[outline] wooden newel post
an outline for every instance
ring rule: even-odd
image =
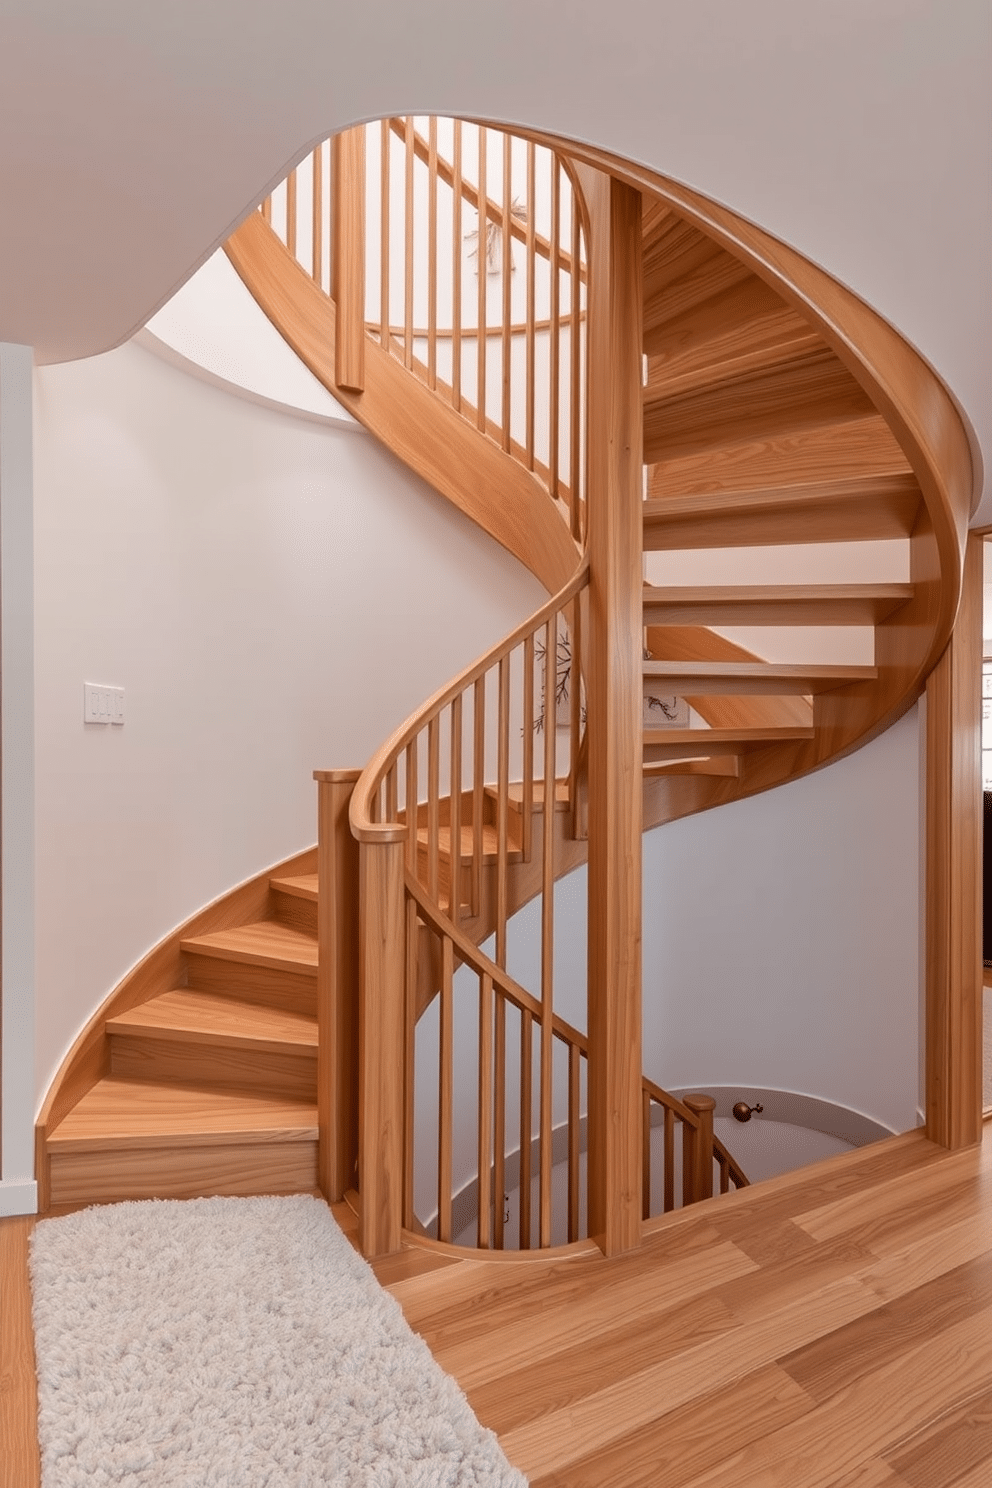
[[[361,1201],[359,1237],[362,1254],[371,1259],[400,1250],[404,1191],[405,1037],[405,915],[404,882],[407,829],[403,825],[377,828],[375,838],[360,843],[359,1178]]]
[[[317,995],[318,1047],[317,1072],[318,1104],[318,1182],[329,1202],[338,1202],[355,1183],[358,1146],[357,1097],[358,1042],[358,847],[350,831],[349,806],[359,770],[314,771],[318,787],[318,956]]]
[[[683,1123],[683,1206],[713,1196],[713,1155],[715,1099],[698,1093],[684,1097],[684,1105],[698,1117],[698,1126],[694,1128]]]

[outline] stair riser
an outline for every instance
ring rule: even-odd
[[[275,917],[279,923],[313,936],[317,936],[317,901],[273,890],[272,905]]]
[[[316,1017],[316,977],[257,965],[187,952],[188,975],[187,984],[190,988],[235,997],[261,1005],[281,1008]]]
[[[251,1143],[185,1148],[103,1147],[95,1152],[53,1153],[51,1157],[51,1205],[157,1198],[190,1198],[220,1195],[232,1196],[308,1192],[317,1189],[317,1145],[315,1141],[287,1143]]]
[[[281,1052],[226,1047],[215,1044],[116,1034],[111,1037],[111,1074],[121,1078],[200,1085],[294,1099],[316,1101],[316,1054],[297,1055]]]

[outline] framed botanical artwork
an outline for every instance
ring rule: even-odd
[[[685,699],[678,696],[656,692],[649,680],[644,684],[642,721],[644,729],[663,729],[688,728],[690,723],[689,705]]]

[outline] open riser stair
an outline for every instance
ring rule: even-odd
[[[370,431],[530,568],[552,596],[540,611],[422,706],[360,771],[318,771],[319,846],[236,891],[165,942],[111,996],[71,1052],[39,1118],[39,1176],[46,1206],[145,1195],[360,1190],[360,1242],[368,1255],[396,1249],[404,1228],[450,1242],[469,1175],[476,1244],[541,1248],[595,1234],[607,1251],[631,1247],[646,1216],[747,1181],[712,1131],[712,1101],[677,1098],[624,1068],[610,1020],[619,1015],[639,1051],[639,971],[623,948],[638,933],[640,876],[624,878],[642,830],[793,780],[873,738],[913,702],[948,638],[960,581],[965,492],[943,481],[941,458],[965,439],[947,394],[894,332],[826,275],[739,218],[674,184],[582,151],[449,120],[403,118],[348,131],[316,149],[231,237],[226,252],[253,295],[302,360]],[[590,863],[589,1024],[574,1027],[556,1006],[554,889],[558,879]],[[510,973],[513,915],[536,899],[539,941],[524,981]],[[429,1152],[414,1139],[424,1100],[437,1113]],[[520,1192],[514,1234],[502,1220],[510,1173]],[[604,1131],[613,1120],[626,1138],[615,1170]],[[627,1216],[613,1232],[609,1184]],[[606,903],[622,877],[627,901]]]

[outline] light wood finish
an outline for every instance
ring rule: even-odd
[[[914,596],[910,584],[841,585],[774,586],[646,587],[643,592],[643,612],[645,625],[853,626],[874,626]]]
[[[45,1213],[49,1204],[47,1138],[83,1095],[109,1072],[110,1051],[106,1028],[107,1021],[181,985],[184,978],[184,962],[180,947],[182,941],[206,933],[227,929],[264,915],[271,906],[270,878],[310,873],[316,866],[316,849],[312,849],[260,874],[207,907],[165,938],[130,972],[86,1024],[63,1061],[47,1093],[36,1124],[36,1175],[39,1188],[39,1211]]]
[[[562,587],[577,567],[578,553],[565,525],[530,472],[497,446],[479,441],[466,421],[412,377],[385,349],[370,342],[366,348],[366,392],[361,397],[336,389],[332,366],[336,319],[333,303],[316,288],[258,213],[253,213],[225,245],[225,252],[261,307],[318,379],[340,398],[345,407],[401,459],[518,558],[553,592]],[[424,428],[433,430],[430,440],[423,439]],[[472,481],[464,480],[467,469],[472,470]]]
[[[589,715],[589,903],[598,907],[589,920],[588,975],[588,1158],[589,1230],[609,1256],[638,1246],[641,1223],[641,956],[640,933],[642,800],[641,795],[641,686],[642,616],[640,610],[642,551],[641,348],[641,203],[639,194],[597,173],[583,171],[580,180],[590,220],[589,413],[589,475],[588,552],[590,556],[589,622],[586,678]]]
[[[0,1444],[0,1488],[37,1488],[40,1483],[40,1457],[37,1432],[37,1393],[34,1342],[31,1313],[31,1295],[28,1277],[28,1246],[35,1221],[33,1217],[0,1218]]]
[[[694,377],[697,387],[738,375],[742,372],[809,352],[823,344],[803,316],[783,304],[782,298],[753,275],[656,326],[644,337],[643,350],[649,358],[649,384],[686,389]]]
[[[811,740],[815,734],[812,728],[785,728],[723,729],[716,728],[704,729],[693,728],[679,729],[645,729],[643,735],[643,756],[645,761],[663,762],[708,756],[739,754],[774,743],[788,743]]]
[[[358,1112],[357,1107],[359,967],[358,888],[358,847],[350,832],[349,815],[351,798],[359,771],[314,772],[318,787],[318,869],[321,887],[318,909],[317,1023],[320,1035],[317,1072],[317,1098],[320,1130],[319,1173],[320,1188],[329,1201],[338,1201],[354,1185],[358,1153]]]
[[[985,1126],[983,1148],[950,1155],[915,1132],[652,1222],[639,1253],[608,1262],[587,1246],[553,1258],[457,1255],[409,1235],[403,1250],[373,1267],[439,1361],[466,1391],[472,1407],[537,1488],[729,1488],[765,1484],[795,1488],[985,1488],[992,1475],[987,1399],[992,1388],[988,1319],[992,1298],[992,1238],[987,1220],[992,1128]],[[2,1488],[38,1488],[36,1393],[26,1243],[35,1219],[0,1219],[0,1424]],[[358,1220],[346,1205],[336,1205],[335,1217],[355,1244]],[[833,1211],[835,1233],[817,1240],[815,1217]]]
[[[782,688],[776,693],[741,692],[737,693],[707,691],[688,695],[688,701],[714,729],[809,728],[813,722],[810,702],[803,696]],[[645,645],[652,658],[663,663],[673,662],[710,668],[727,663],[732,669],[739,666],[764,667],[764,659],[708,627],[668,625],[659,627],[646,626]],[[664,685],[656,690],[665,694]]]
[[[912,474],[910,465],[884,420],[876,413],[861,419],[800,431],[790,435],[765,436],[692,455],[656,463],[650,467],[648,495],[656,496],[756,489],[782,485],[793,486]]]
[[[365,386],[365,180],[365,127],[361,126],[335,135],[332,141],[333,204],[331,217],[332,235],[332,297],[336,305],[334,374],[337,388],[360,394]]]
[[[907,537],[913,529],[920,503],[919,485],[914,475],[898,474],[742,489],[669,496],[651,496],[644,504],[644,548],[701,548],[885,540]]]
[[[655,660],[642,663],[645,680],[652,680],[680,695],[754,693],[808,695],[826,691],[851,682],[875,681],[878,668],[864,666],[777,664],[754,662],[692,662]]]
[[[981,784],[981,673],[984,538],[972,534],[967,547],[962,603],[950,644],[927,682],[926,735],[926,889],[927,911],[926,970],[926,1128],[931,1139],[953,1150],[980,1140],[982,1115]]]
[[[232,1047],[283,1053],[298,1053],[302,1056],[314,1055],[317,1047],[317,1028],[314,1020],[284,1009],[268,1008],[178,987],[135,1008],[107,1019],[107,1031],[113,1035],[132,1034],[148,1038],[162,1037],[179,1042],[220,1042]]]
[[[683,1204],[688,1205],[712,1197],[713,1191],[713,1115],[716,1103],[713,1097],[701,1095],[688,1095],[683,1102],[697,1119],[696,1127],[683,1123]]]
[[[437,1270],[433,1253],[410,1249],[404,1276],[386,1282],[443,1367],[454,1374],[483,1423],[498,1432],[505,1452],[537,1488],[740,1488],[741,1484],[787,1487],[957,1488],[963,1474],[992,1474],[992,1444],[985,1423],[985,1396],[992,1386],[988,1325],[992,1303],[992,1249],[984,1213],[989,1182],[990,1151],[948,1157],[917,1132],[651,1222],[641,1251],[610,1262],[583,1253],[558,1261],[529,1260],[524,1271],[474,1259]],[[839,1231],[818,1241],[805,1230],[806,1219],[837,1198],[848,1204]],[[869,1196],[885,1219],[884,1230],[859,1207]]]
[[[269,920],[183,938],[179,946],[183,952],[219,960],[288,971],[301,975],[316,975],[318,955],[317,939],[274,921]]]
[[[369,1257],[391,1254],[400,1248],[406,1154],[404,1144],[405,1091],[399,1073],[405,1069],[405,976],[404,828],[380,828],[377,841],[362,841],[360,855],[359,1177],[362,1202],[360,1237],[362,1254]]]

